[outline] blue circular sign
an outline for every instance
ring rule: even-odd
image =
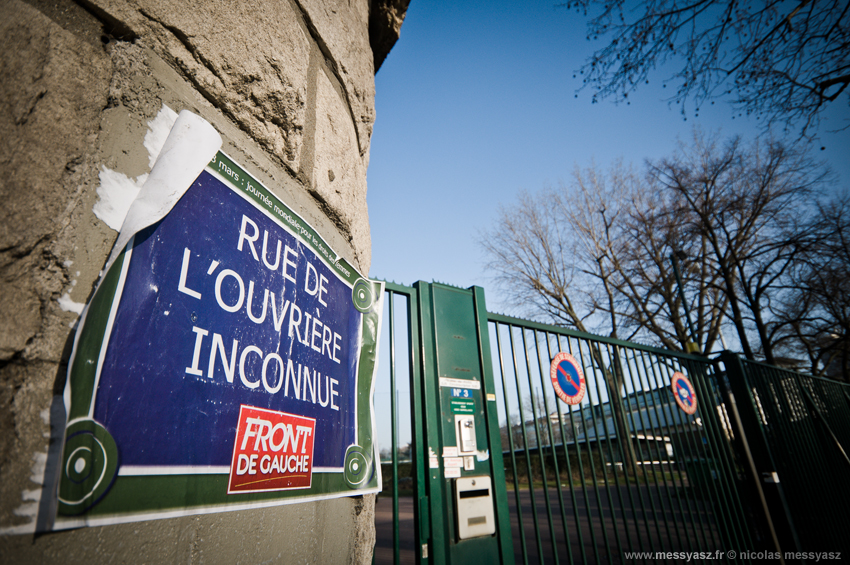
[[[580,403],[584,396],[586,389],[586,385],[582,370],[574,357],[568,353],[560,352],[554,358],[550,366],[550,375],[556,395],[564,402],[571,405],[576,405]]]
[[[675,372],[672,377],[671,385],[675,400],[679,407],[686,413],[690,415],[694,414],[697,409],[697,400],[694,387],[682,372]]]

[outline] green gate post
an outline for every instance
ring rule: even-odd
[[[484,291],[479,286],[466,289],[419,281],[415,285],[418,297],[423,406],[426,464],[431,543],[430,562],[435,564],[468,563],[514,563],[513,548],[493,372]],[[455,413],[468,410],[475,419],[477,450],[472,469],[460,469],[461,477],[490,476],[495,520],[495,535],[460,540],[457,532],[455,500],[455,478],[446,478],[446,448],[458,450],[455,434]],[[472,402],[452,402],[451,387],[444,384],[447,380],[458,383],[454,387],[464,389],[459,383],[467,383]]]
[[[777,481],[776,468],[767,439],[764,434],[750,385],[748,381],[745,368],[737,354],[725,350],[719,357],[725,367],[732,396],[730,403],[730,415],[736,425],[735,435],[740,437],[737,442],[740,459],[748,469],[751,479],[755,485],[756,496],[751,498],[764,500],[769,513],[766,517],[766,526],[769,530],[772,523],[774,544],[779,545],[779,539],[786,540],[784,550],[802,551],[801,546],[785,496],[780,477]],[[747,465],[750,461],[754,464],[752,469]]]
[[[498,414],[497,397],[489,338],[488,322],[484,288],[475,286],[470,289],[473,291],[476,326],[478,337],[479,361],[481,365],[484,388],[482,393],[487,400],[485,403],[486,423],[489,440],[495,509],[497,522],[497,530],[496,535],[500,542],[501,563],[514,563],[511,522],[507,496],[507,487]]]

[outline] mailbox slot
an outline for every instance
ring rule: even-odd
[[[495,519],[493,502],[491,478],[487,476],[457,478],[455,482],[455,509],[457,521],[457,536],[459,540],[495,534]]]

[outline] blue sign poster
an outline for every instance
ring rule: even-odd
[[[584,397],[586,390],[586,384],[581,367],[578,362],[571,354],[563,352],[559,352],[553,359],[550,365],[550,377],[556,394],[560,400],[570,405],[578,405]]]
[[[163,219],[136,233],[107,271],[83,318],[69,370],[67,430],[60,477],[57,528],[256,507],[379,491],[381,481],[375,453],[372,397],[383,284],[368,280],[335,253],[311,227],[220,151]]]
[[[671,378],[671,387],[674,395],[674,399],[677,404],[686,414],[693,415],[697,409],[697,400],[694,388],[692,384],[682,372],[675,372]]]

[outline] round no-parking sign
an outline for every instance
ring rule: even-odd
[[[585,395],[586,385],[582,370],[574,357],[568,353],[560,352],[553,358],[550,368],[550,375],[554,389],[558,397],[564,402],[571,405],[575,405],[579,404]]]
[[[676,403],[686,413],[690,415],[694,414],[697,409],[697,400],[694,387],[683,373],[679,372],[675,372],[672,377],[671,385]]]

